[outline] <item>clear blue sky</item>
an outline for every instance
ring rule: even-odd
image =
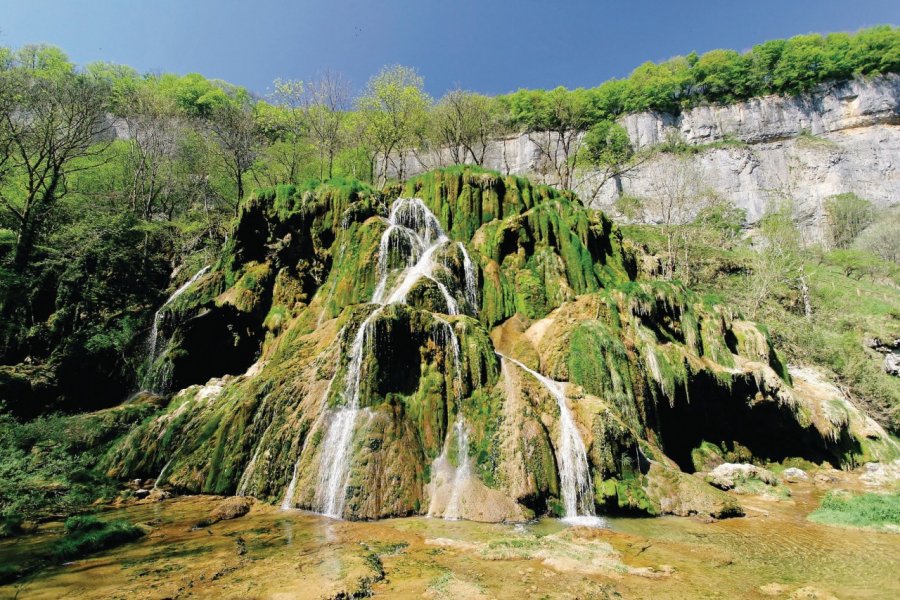
[[[41,42],[59,45],[79,65],[101,59],[129,65],[143,72],[197,72],[244,86],[264,94],[275,77],[306,79],[328,68],[344,72],[358,89],[384,65],[398,63],[418,68],[431,95],[438,96],[455,85],[487,93],[503,93],[523,87],[593,86],[609,78],[625,76],[641,62],[721,47],[742,50],[767,39],[811,32],[850,31],[874,24],[900,24],[900,0],[621,0],[613,2],[602,0],[168,0],[0,0],[0,44],[10,46]]]

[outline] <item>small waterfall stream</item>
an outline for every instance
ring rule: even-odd
[[[409,293],[417,282],[424,278],[433,282],[443,297],[449,315],[459,314],[458,303],[445,284],[435,279],[434,270],[442,266],[434,258],[437,251],[451,242],[442,229],[436,217],[419,198],[398,198],[391,206],[387,228],[380,239],[378,265],[379,279],[371,300],[377,307],[359,326],[349,349],[349,361],[344,383],[344,406],[335,411],[320,447],[321,457],[318,476],[315,503],[319,512],[334,518],[342,518],[351,464],[352,439],[360,407],[360,387],[364,358],[367,347],[374,342],[371,325],[385,306],[395,303],[405,304]],[[435,341],[445,347],[449,344],[453,355],[457,405],[462,393],[459,341],[451,323],[435,315],[440,334],[436,328]],[[465,270],[465,298],[474,309],[477,296],[474,266],[464,246],[460,244]],[[298,460],[282,506],[290,508],[297,481]],[[400,266],[392,266],[392,261],[398,254],[402,260]],[[459,462],[468,468],[468,458]]]
[[[148,344],[148,358],[151,364],[156,357],[156,352],[158,333],[163,309],[170,304],[182,294],[201,277],[209,271],[212,265],[207,265],[202,268],[174,292],[171,295],[161,306],[155,314]]]
[[[154,482],[152,489],[155,490],[159,489],[160,482],[162,482],[166,472],[174,459],[170,459],[162,468],[158,476]]]
[[[149,375],[152,370],[153,364],[157,357],[157,350],[159,329],[164,309],[186,291],[199,279],[210,270],[211,265],[207,265],[202,268],[180,287],[174,291],[155,313],[148,342],[148,356],[147,361]],[[169,374],[163,373],[163,380],[167,379]],[[162,387],[165,387],[165,380]]]
[[[498,356],[515,364],[539,381],[556,401],[560,412],[560,437],[556,451],[559,468],[561,493],[565,511],[564,522],[582,525],[604,525],[606,521],[596,516],[593,497],[594,491],[585,446],[576,425],[561,384],[540,374],[518,361],[497,352]]]
[[[451,520],[457,520],[463,517],[460,504],[460,497],[461,489],[468,479],[471,471],[470,458],[468,454],[468,434],[464,420],[460,414],[457,419],[454,428],[457,440],[457,466],[454,473],[452,484],[452,491],[443,515],[444,519]],[[444,452],[446,455],[446,446]]]

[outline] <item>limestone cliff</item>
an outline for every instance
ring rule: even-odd
[[[677,115],[653,112],[626,115],[619,119],[636,150],[644,150],[674,140],[696,147],[689,162],[705,185],[747,211],[749,223],[756,222],[772,200],[792,197],[798,221],[812,236],[821,233],[823,200],[834,194],[853,192],[881,206],[896,206],[900,197],[900,76],[894,74],[873,79],[861,79],[821,85],[814,93],[793,97],[768,96],[726,106],[700,106]],[[484,167],[505,173],[523,175],[555,185],[553,171],[532,139],[542,138],[542,134],[524,134],[491,142],[486,149]],[[589,171],[575,177],[574,190],[597,208],[608,208],[620,193],[646,197],[654,193],[656,179],[665,175],[659,164],[666,156],[651,160],[595,189]],[[405,170],[409,175],[451,162],[448,151],[411,154],[405,157]]]

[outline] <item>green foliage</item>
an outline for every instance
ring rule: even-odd
[[[32,520],[48,515],[64,514],[76,511],[102,497],[111,499],[118,494],[116,483],[106,477],[98,465],[107,448],[134,425],[152,414],[156,408],[146,403],[135,403],[90,414],[74,416],[57,415],[42,417],[26,422],[19,422],[6,413],[0,414],[0,517],[11,523],[21,519]]]
[[[852,494],[847,492],[829,491],[823,498],[820,506],[807,517],[811,521],[831,525],[877,529],[883,530],[888,529],[896,531],[900,524],[900,494],[896,493],[881,494],[877,493]]]
[[[881,213],[875,223],[864,230],[853,243],[854,247],[868,252],[877,256],[883,260],[900,264],[900,208],[895,208]]]
[[[874,217],[874,208],[871,202],[851,193],[845,193],[828,198],[824,205],[831,245],[835,248],[846,248],[855,240],[864,229],[870,225]]]
[[[625,79],[608,81],[595,88],[572,90],[523,90],[497,98],[501,105],[508,107],[509,119],[514,127],[527,130],[554,129],[559,115],[579,115],[570,125],[586,129],[593,124],[611,120],[624,113],[651,110],[675,113],[705,103],[728,103],[769,94],[796,94],[808,91],[823,82],[846,79],[858,75],[872,76],[900,71],[900,29],[890,26],[876,26],[853,34],[801,35],[785,40],[773,40],[754,46],[745,53],[718,49],[699,55],[678,56],[661,63],[648,62],[639,66]],[[550,110],[557,106],[571,107],[568,111]]]

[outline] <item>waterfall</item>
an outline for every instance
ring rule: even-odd
[[[476,313],[478,309],[477,280],[474,265],[464,245],[460,242],[457,243],[463,257],[464,277],[464,291],[466,299],[469,304]]]
[[[468,433],[461,415],[457,419],[454,428],[457,440],[457,466],[455,470],[453,478],[451,495],[443,515],[446,520],[457,520],[462,517],[460,503],[460,496],[461,488],[467,481],[470,475],[470,459],[468,453]]]
[[[155,481],[152,489],[155,490],[159,489],[159,486],[167,470],[174,459],[170,459],[162,468],[158,476]]]
[[[501,359],[513,362],[540,382],[557,402],[560,413],[560,437],[556,451],[560,474],[560,484],[565,513],[564,521],[575,524],[590,525],[601,525],[605,522],[595,516],[592,482],[584,443],[579,433],[560,382],[552,380],[529,368],[522,363],[497,352]]]
[[[359,408],[359,389],[364,355],[368,339],[371,335],[369,326],[381,309],[380,306],[362,322],[353,340],[350,351],[350,358],[345,379],[344,399],[346,403],[334,416],[321,445],[322,459],[318,476],[318,483],[316,493],[316,503],[320,512],[334,518],[341,518],[343,511],[347,480],[350,473],[350,453],[355,423]]]
[[[365,352],[372,341],[371,325],[384,306],[395,303],[406,304],[407,295],[418,281],[425,278],[435,283],[445,301],[448,314],[459,314],[458,304],[446,286],[435,278],[434,271],[439,265],[434,258],[436,252],[451,242],[444,232],[435,216],[419,198],[399,198],[392,203],[387,226],[379,242],[378,281],[371,300],[377,307],[360,325],[350,346],[348,366],[344,382],[344,406],[334,412],[322,442],[315,502],[317,509],[324,514],[336,518],[342,517],[350,468],[352,440],[360,405],[360,386]],[[445,346],[450,345],[453,354],[458,404],[462,391],[459,342],[451,324],[437,316],[436,320],[444,333],[435,333],[436,341]],[[466,298],[472,298],[475,281],[474,265],[462,246],[466,274]],[[289,507],[295,490],[299,465],[299,458],[283,502],[283,507]],[[392,285],[391,280],[396,271],[400,271]],[[402,260],[391,262],[398,257]]]
[[[155,313],[148,344],[148,365],[151,365],[156,358],[159,327],[164,309],[187,290],[193,284],[211,269],[211,265],[206,265],[191,277],[191,278],[176,290],[175,290]]]

